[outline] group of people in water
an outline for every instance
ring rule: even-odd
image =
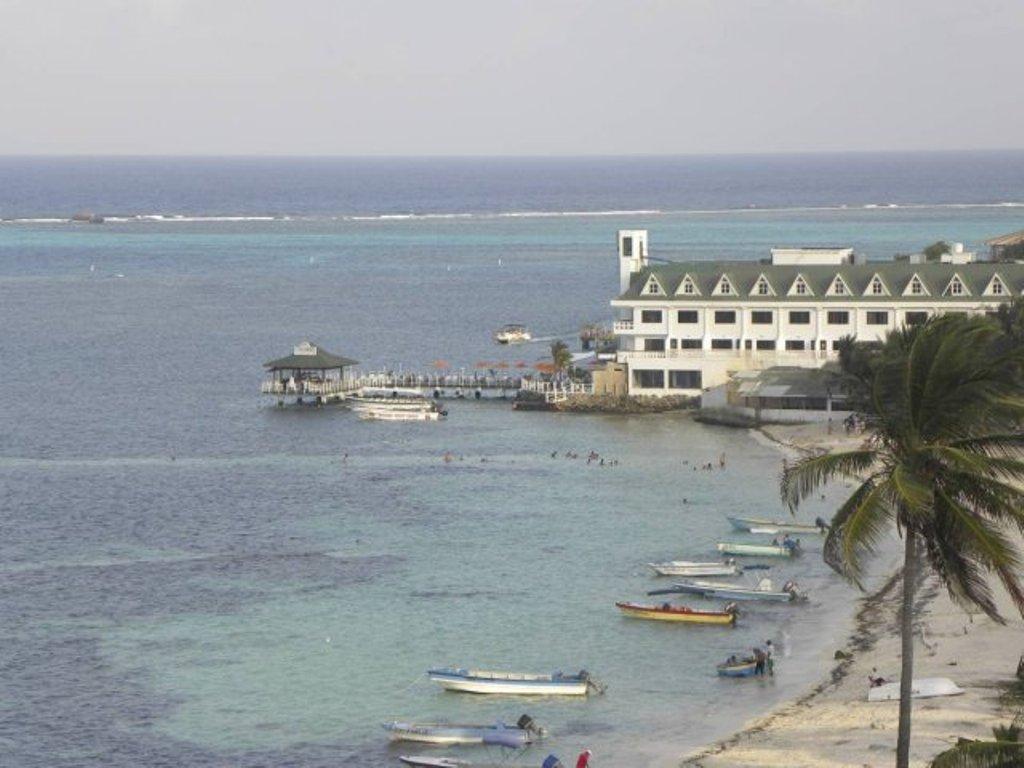
[[[726,665],[737,665],[753,661],[755,665],[755,670],[754,675],[759,677],[774,676],[774,647],[772,642],[769,638],[763,645],[755,646],[752,650],[752,656],[747,658],[741,659],[734,654],[726,660]]]
[[[619,466],[619,459],[607,459],[596,452],[592,450],[588,452],[586,459],[586,465],[595,464],[599,466]],[[569,459],[577,459],[581,457],[578,453],[569,450],[564,453],[563,457]],[[559,458],[559,451],[552,451],[550,457],[553,459]]]
[[[710,461],[705,463],[700,464],[699,469],[703,471],[713,471],[715,468],[715,463]],[[719,456],[717,464],[719,469],[724,470],[726,467],[726,455],[724,452]],[[691,466],[693,471],[697,471],[699,466],[695,463]],[[689,460],[683,460],[683,466],[690,464]]]

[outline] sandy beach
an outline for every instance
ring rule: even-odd
[[[867,703],[868,677],[873,670],[890,680],[898,680],[900,657],[898,606],[902,583],[898,573],[877,592],[860,600],[854,630],[842,652],[847,658],[823,661],[824,678],[801,697],[748,724],[736,735],[684,758],[682,765],[704,768],[750,767],[769,768],[859,768],[891,765],[894,759],[898,711],[898,703]],[[981,615],[970,616],[952,602],[933,577],[925,577],[919,592],[915,677],[950,677],[967,692],[960,696],[916,701],[913,709],[912,764],[925,767],[933,756],[955,743],[958,737],[991,738],[992,726],[1011,720],[1017,710],[1004,697],[1005,687],[1014,682],[1018,660],[1024,651],[1024,624],[1005,593],[998,591],[1000,609],[1009,622],[1004,627]],[[829,435],[825,424],[767,428],[765,436],[800,450],[855,448],[862,437],[845,434],[841,428]]]

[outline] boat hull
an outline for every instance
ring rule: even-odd
[[[756,674],[756,662],[752,660],[750,661],[737,664],[722,664],[717,667],[717,674],[722,677],[738,678],[751,677]]]
[[[627,603],[615,603],[621,612],[627,616],[634,618],[679,623],[686,623],[704,625],[733,625],[736,619],[734,612],[710,612],[698,611],[682,607],[663,608],[658,606]]]
[[[497,743],[499,739],[504,746],[522,746],[532,742],[533,736],[527,731],[516,728],[500,728],[470,725],[428,724],[402,723],[395,722],[384,725],[392,741],[405,741],[445,745]]]
[[[563,679],[553,678],[545,680],[542,676],[523,675],[522,679],[506,678],[491,678],[468,675],[462,675],[441,671],[433,671],[429,673],[429,679],[439,684],[446,690],[479,694],[527,695],[535,696],[552,695],[583,696],[588,693],[588,681],[575,678],[567,678]]]
[[[666,576],[689,576],[693,577],[704,576],[727,576],[738,575],[740,571],[739,566],[734,564],[694,563],[689,563],[681,561],[672,561],[663,563],[649,563],[648,565],[657,575]]]
[[[780,546],[747,544],[725,543],[718,543],[717,548],[720,553],[736,556],[773,557],[789,558],[794,556],[796,550],[791,548]]]
[[[673,590],[682,593],[694,594],[706,597],[719,599],[732,600],[778,602],[790,602],[794,600],[793,594],[786,592],[765,591],[761,590],[711,586],[707,585],[681,583],[673,585]]]
[[[960,695],[966,692],[953,681],[947,678],[925,678],[912,680],[912,698],[928,698]],[[899,681],[868,689],[868,702],[898,701],[900,697],[900,683]]]
[[[726,516],[728,520],[735,530],[749,532],[791,533],[804,534],[815,534],[825,532],[820,528],[814,525],[757,518],[749,518]]]

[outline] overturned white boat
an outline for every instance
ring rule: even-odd
[[[392,741],[411,741],[436,744],[486,744],[513,747],[526,746],[544,735],[544,730],[535,724],[531,716],[523,714],[512,727],[500,722],[491,725],[479,724],[462,724],[437,722],[429,723],[393,721],[382,726],[389,732]]]
[[[912,680],[911,698],[928,698],[960,695],[966,692],[953,681],[947,678],[924,678]],[[896,681],[869,688],[867,699],[871,702],[898,701],[900,697],[900,682]]]
[[[535,764],[524,764],[503,762],[497,763],[482,763],[456,758],[440,756],[432,756],[398,756],[401,762],[415,768],[564,768],[556,755],[549,755],[539,767]]]
[[[537,695],[561,695],[582,696],[592,691],[603,692],[603,686],[584,670],[574,674],[555,673],[549,674],[539,674],[467,669],[444,668],[428,670],[429,680],[439,683],[445,690],[482,694]]]
[[[669,561],[658,563],[647,563],[649,567],[659,576],[685,576],[689,577],[712,576],[731,576],[741,574],[741,567],[731,560],[722,562]]]

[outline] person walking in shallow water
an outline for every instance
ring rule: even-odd
[[[590,768],[590,759],[592,754],[590,749],[585,749],[578,757],[576,764],[576,768]]]

